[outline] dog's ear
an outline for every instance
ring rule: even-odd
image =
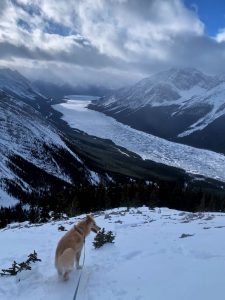
[[[93,221],[93,218],[91,214],[90,214],[86,216],[86,220],[89,222]]]

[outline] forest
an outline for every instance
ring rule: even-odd
[[[129,180],[128,182],[120,183],[111,182],[110,184],[102,183],[95,185],[80,184],[76,186],[60,186],[54,185],[50,188],[40,190],[36,192],[28,193],[17,189],[12,184],[8,190],[14,197],[18,196],[22,200],[14,207],[10,208],[0,207],[0,229],[12,222],[21,222],[27,220],[32,223],[43,223],[52,219],[57,221],[65,216],[71,217],[79,214],[93,212],[118,207],[136,207],[144,205],[151,208],[158,207],[165,207],[192,212],[203,211],[225,211],[225,197],[224,193],[216,193],[213,191],[202,190],[201,188],[187,185],[182,182],[160,181],[154,182],[139,181]]]

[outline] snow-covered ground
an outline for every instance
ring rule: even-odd
[[[183,169],[190,173],[202,175],[207,177],[225,181],[225,156],[221,154],[206,150],[198,149],[193,147],[171,142],[155,136],[134,129],[117,121],[114,119],[99,112],[90,110],[86,107],[90,103],[89,101],[77,100],[73,96],[73,100],[69,100],[65,103],[54,105],[55,109],[63,113],[63,118],[71,127],[79,129],[87,133],[98,137],[112,140],[114,143],[140,155],[144,159],[148,159],[168,165],[178,167]]]
[[[5,190],[4,186],[2,185],[0,185],[0,206],[5,207],[12,207],[16,205],[18,202],[19,204],[19,200],[12,196],[8,194]]]
[[[98,225],[114,232],[116,235],[115,244],[108,244],[97,250],[93,248],[92,243],[94,236],[93,232],[86,240],[86,258],[77,299],[88,300],[167,300],[213,300],[224,300],[225,259],[225,241],[224,237],[225,225],[225,214],[219,213],[200,213],[196,214],[180,212],[164,208],[152,210],[145,207],[135,209],[122,208],[96,214],[96,221]],[[66,221],[52,222],[38,227],[26,225],[16,226],[0,231],[0,269],[9,267],[14,260],[21,262],[27,259],[28,254],[36,250],[41,261],[32,265],[32,271],[24,271],[13,277],[0,277],[0,300],[6,300],[16,299],[21,300],[68,300],[72,300],[80,271],[74,270],[68,283],[58,279],[54,265],[54,254],[57,242],[64,233],[58,230],[58,226],[62,225],[68,229],[81,218],[77,217]],[[192,235],[184,238],[180,238],[184,234]]]

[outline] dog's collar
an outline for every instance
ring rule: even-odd
[[[80,234],[83,236],[84,236],[84,233],[82,229],[75,225],[74,224],[74,229]]]

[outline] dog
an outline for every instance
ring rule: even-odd
[[[70,229],[59,241],[56,249],[55,258],[55,266],[58,272],[58,275],[64,279],[65,281],[69,279],[69,274],[73,269],[76,261],[76,268],[79,269],[81,268],[79,264],[81,253],[85,240],[86,236],[92,231],[96,233],[102,228],[96,225],[94,218],[90,215],[87,215],[85,219],[79,222]]]

